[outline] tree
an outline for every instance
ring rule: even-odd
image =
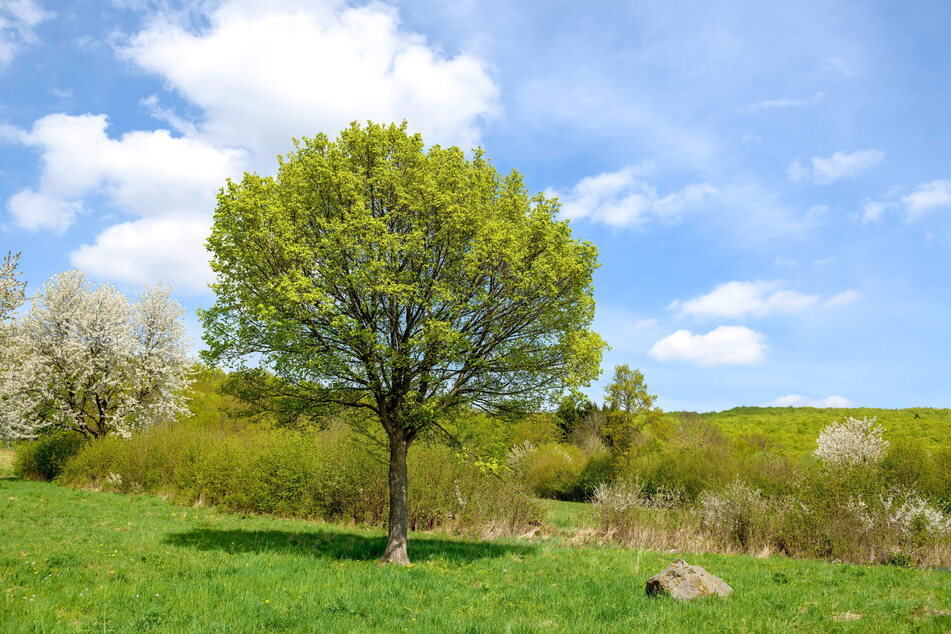
[[[12,335],[13,363],[3,368],[4,379],[0,384],[0,432],[7,437],[30,438],[47,428],[71,430],[93,439],[113,432],[127,437],[132,431],[157,423],[171,421],[186,411],[183,393],[188,384],[189,362],[183,324],[179,321],[184,309],[170,298],[170,288],[161,286],[146,289],[133,304],[110,284],[93,288],[81,271],[68,271],[55,276],[33,297],[30,310],[15,322]]]
[[[20,255],[8,253],[0,265],[0,408],[5,408],[4,388],[12,378],[12,369],[16,364],[17,360],[12,340],[13,326],[16,312],[24,302],[24,291],[27,284],[18,278],[20,274],[17,268]],[[2,410],[0,410],[0,433],[3,429],[2,420]]]
[[[660,417],[663,411],[653,405],[657,397],[649,393],[642,372],[636,368],[633,372],[627,364],[615,366],[612,382],[605,387],[605,405],[608,411],[606,429],[606,434],[617,454],[622,455],[629,452],[633,447],[636,437],[646,426]]]
[[[469,159],[457,147],[425,149],[421,136],[408,134],[405,126],[369,124],[364,127],[354,124],[333,141],[322,135],[295,143],[295,151],[281,159],[276,178],[246,173],[240,182],[229,181],[219,195],[209,247],[216,275],[216,304],[202,315],[207,346],[206,360],[239,369],[258,363],[285,382],[282,391],[317,406],[328,404],[364,410],[385,429],[389,450],[389,516],[385,561],[407,564],[407,451],[416,436],[466,407],[484,411],[521,410],[597,377],[603,341],[589,329],[593,316],[592,277],[597,255],[594,245],[572,239],[567,222],[557,220],[558,202],[540,195],[529,197],[517,171],[501,177],[479,149]]]
[[[579,391],[574,391],[565,395],[559,402],[555,415],[558,426],[560,427],[566,438],[570,437],[579,423],[587,418],[593,412],[598,408],[585,394]]]
[[[0,265],[0,345],[3,345],[3,338],[9,335],[10,324],[17,310],[24,303],[24,292],[26,284],[18,278],[20,274],[17,268],[20,255],[8,253]]]

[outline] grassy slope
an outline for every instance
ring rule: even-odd
[[[892,441],[906,439],[919,441],[927,447],[934,449],[951,446],[951,409],[917,408],[896,410],[868,408],[839,408],[739,407],[730,410],[700,414],[703,418],[716,425],[725,432],[731,435],[750,433],[762,434],[781,443],[788,450],[795,453],[804,453],[815,449],[816,438],[822,428],[833,421],[840,420],[847,416],[860,417],[876,417],[885,428],[887,438]],[[670,418],[676,417],[678,413],[669,413]]]
[[[697,555],[688,559],[723,577],[737,590],[730,599],[680,603],[646,598],[642,582],[676,555],[632,551],[609,547],[576,547],[557,541],[474,542],[433,535],[413,535],[410,551],[417,564],[411,568],[382,567],[375,561],[384,544],[381,531],[261,517],[240,518],[208,510],[176,507],[150,496],[127,496],[71,490],[55,485],[0,480],[0,630],[12,632],[111,631],[396,631],[649,631],[947,631],[951,626],[951,576],[948,572],[863,567],[773,558]],[[848,614],[861,615],[860,620],[844,620]]]

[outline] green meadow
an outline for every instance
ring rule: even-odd
[[[556,537],[480,541],[432,533],[411,534],[412,567],[386,566],[377,562],[386,540],[381,530],[259,516],[228,515],[211,509],[174,506],[154,496],[79,491],[53,484],[6,479],[0,481],[0,629],[4,632],[248,632],[252,631],[375,632],[580,632],[613,631],[841,632],[894,631],[947,632],[951,626],[951,575],[947,571],[861,566],[773,557],[646,552],[610,546],[576,545],[567,535],[586,508],[570,503],[550,503],[547,516]],[[686,603],[646,597],[643,582],[679,555],[725,579],[736,590],[731,597]]]

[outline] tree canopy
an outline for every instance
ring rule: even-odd
[[[500,175],[479,149],[469,158],[457,147],[425,146],[421,136],[407,133],[406,125],[384,125],[349,126],[334,142],[322,134],[296,143],[294,151],[281,159],[276,178],[246,173],[240,182],[229,181],[219,195],[213,231],[208,243],[216,276],[216,304],[204,314],[208,361],[239,369],[260,365],[282,380],[275,390],[316,407],[328,404],[364,409],[379,420],[390,443],[390,538],[385,559],[405,563],[405,453],[417,434],[465,406],[490,411],[529,407],[597,377],[603,342],[590,328],[593,317],[592,274],[598,262],[594,245],[573,239],[567,222],[557,219],[558,202],[540,195],[529,196],[518,172]]]
[[[638,369],[633,370],[626,364],[615,366],[612,382],[605,387],[605,406],[607,410],[606,434],[619,457],[628,453],[633,447],[637,434],[649,424],[660,419],[662,411],[653,404],[658,396],[650,394],[642,372]]]
[[[54,276],[32,298],[30,310],[14,321],[0,374],[0,435],[16,438],[32,438],[45,429],[61,429],[79,432],[91,439],[113,433],[124,435],[153,424],[174,420],[186,410],[183,393],[188,384],[189,361],[183,326],[179,319],[184,309],[170,298],[171,288],[159,286],[146,289],[133,303],[108,283],[94,288],[83,273],[73,270]]]

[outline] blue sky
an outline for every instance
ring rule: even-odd
[[[499,169],[522,171],[530,188],[560,197],[577,236],[598,244],[602,266],[596,274],[597,329],[613,347],[603,360],[607,375],[617,362],[641,368],[665,409],[711,410],[765,404],[951,407],[951,292],[951,37],[951,4],[944,2],[539,2],[368,3],[229,0],[187,3],[137,0],[0,0],[0,251],[21,251],[23,273],[34,289],[52,274],[75,266],[130,293],[159,280],[171,284],[185,307],[196,348],[201,341],[193,309],[211,304],[204,244],[217,187],[248,169],[270,174],[293,137],[335,132],[352,120],[406,120],[430,142],[484,147]],[[603,380],[590,391],[600,398]]]

